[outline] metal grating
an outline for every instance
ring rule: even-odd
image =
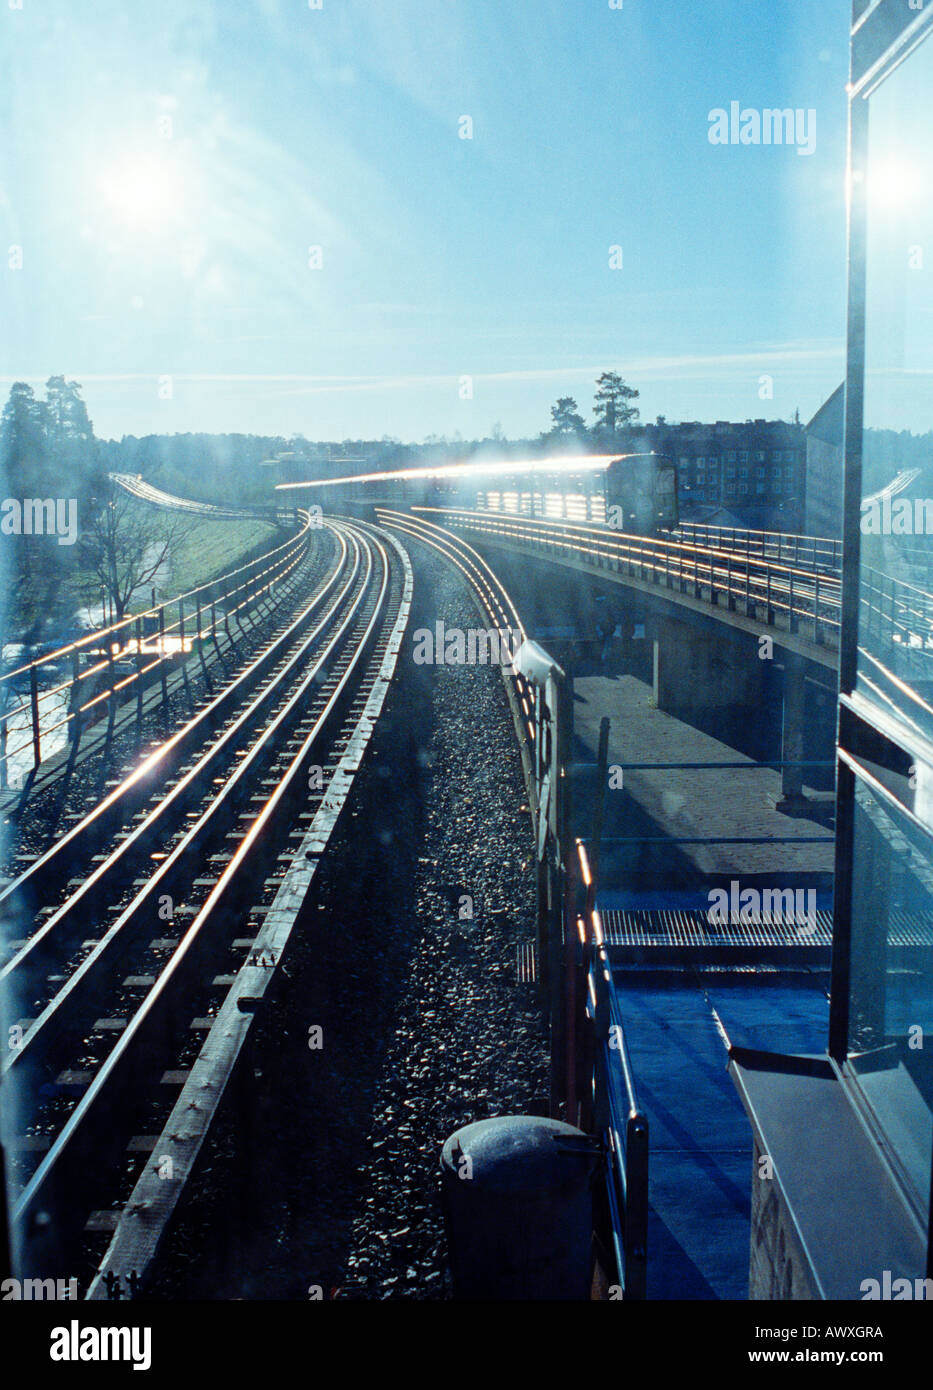
[[[814,925],[782,921],[732,922],[721,925],[711,924],[703,911],[678,909],[630,910],[609,909],[600,913],[607,944],[614,948],[635,948],[649,950],[656,947],[697,949],[715,951],[722,948],[829,948],[832,938],[832,914],[825,911],[816,911]]]
[[[634,910],[606,909],[599,913],[606,941],[611,948],[651,952],[652,948],[680,948],[688,950],[717,952],[729,948],[747,950],[829,949],[832,943],[832,913],[825,910],[817,910],[813,924],[761,917],[758,921],[731,921],[726,924],[711,924],[703,911],[672,909]],[[889,948],[933,948],[933,924],[927,919],[910,918],[905,914],[892,914],[887,943]]]

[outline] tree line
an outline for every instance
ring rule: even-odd
[[[614,447],[629,439],[639,419],[639,408],[632,403],[639,398],[639,391],[627,385],[620,375],[606,370],[597,378],[593,407],[594,423],[589,427],[579,411],[576,399],[569,396],[560,397],[551,409],[552,424],[550,429],[541,435],[542,443],[593,443],[602,447]]]
[[[79,383],[52,375],[45,384],[45,398],[38,397],[28,382],[14,382],[0,418],[0,470],[3,497],[0,509],[0,561],[3,571],[5,599],[0,640],[16,637],[29,645],[66,631],[76,605],[99,605],[109,620],[123,618],[136,591],[151,581],[182,536],[184,521],[139,505],[127,492],[111,483],[101,442],[95,438]],[[70,533],[63,537],[57,521],[67,513]]]

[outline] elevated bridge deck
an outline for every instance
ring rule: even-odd
[[[629,535],[600,526],[469,509],[417,507],[413,510],[485,547],[490,546],[580,572],[651,598],[672,613],[693,613],[756,637],[768,634],[786,650],[832,671],[837,667],[842,587],[837,544],[813,538],[682,525],[677,534],[662,537]],[[860,592],[861,632],[874,658],[895,677],[933,686],[933,595],[923,585],[864,567]]]

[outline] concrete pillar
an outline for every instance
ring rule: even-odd
[[[806,809],[810,804],[803,791],[804,769],[798,766],[787,766],[788,763],[801,763],[804,753],[805,687],[803,658],[787,651],[783,660],[784,680],[782,722],[782,785],[781,798],[776,803],[776,809],[785,812]]]
[[[751,644],[740,646],[725,640],[724,632],[711,625],[708,629],[666,619],[654,627],[652,677],[654,702],[658,708],[677,717],[705,716],[711,723],[718,723],[720,737],[728,741],[729,719],[748,718],[747,712],[760,709],[763,697],[763,665]]]

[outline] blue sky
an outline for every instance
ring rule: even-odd
[[[0,386],[62,372],[81,381],[98,434],[237,430],[324,438],[487,434],[497,421],[509,436],[545,429],[556,396],[572,394],[589,415],[594,375],[613,368],[641,390],[643,419],[809,417],[842,379],[845,302],[845,98],[848,0],[624,0],[621,10],[599,0],[327,0],[315,11],[303,0],[160,0],[160,4],[24,0],[22,10],[0,9],[0,41],[10,81],[0,99],[0,318],[3,324]],[[737,100],[743,108],[790,107],[816,111],[816,149],[809,157],[790,147],[710,144],[708,112]],[[760,398],[761,376],[773,377],[773,401]],[[610,246],[622,246],[622,269],[609,269]],[[473,139],[459,138],[463,116],[472,117]]]

